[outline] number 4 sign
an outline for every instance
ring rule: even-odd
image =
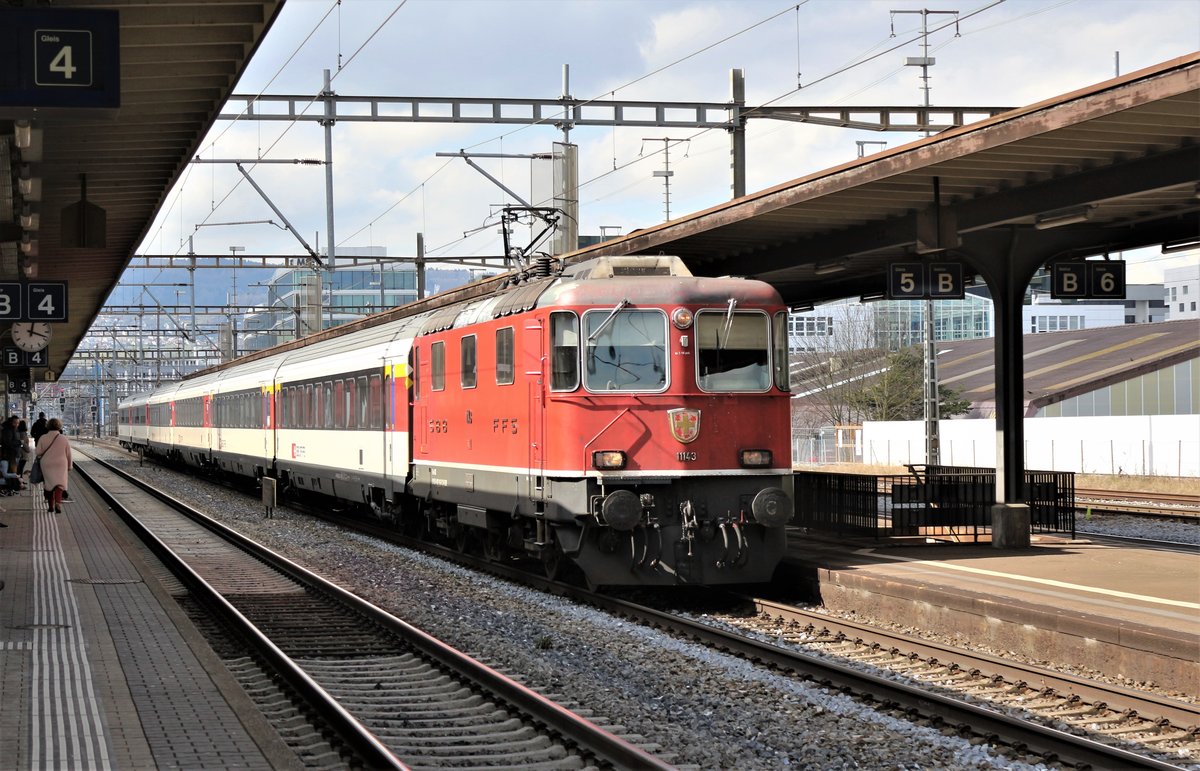
[[[63,322],[68,320],[67,287],[67,282],[34,282],[26,285],[26,306],[24,318],[31,321]]]

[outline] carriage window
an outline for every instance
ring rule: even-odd
[[[475,387],[477,378],[476,365],[476,338],[473,334],[462,338],[460,342],[461,373],[460,378],[460,386],[465,389]]]
[[[332,428],[342,428],[345,424],[345,395],[344,381],[340,379],[335,381],[333,405],[334,407],[334,420]]]
[[[359,376],[356,384],[357,392],[357,406],[358,410],[357,425],[358,428],[369,428],[369,394],[368,381],[366,376]]]
[[[358,424],[357,420],[358,416],[358,400],[356,383],[353,378],[346,378],[345,383],[346,390],[345,397],[345,408],[344,412],[346,421],[345,428],[357,428]]]
[[[496,370],[495,383],[500,384],[514,384],[514,330],[511,326],[496,330]]]
[[[551,360],[551,390],[568,391],[576,389],[579,382],[578,352],[579,338],[578,318],[571,312],[553,312],[550,317],[550,331],[552,355]]]
[[[698,375],[698,384],[701,389],[709,391],[763,391],[770,387],[772,378],[769,366],[769,334],[768,317],[762,312],[713,310],[697,312],[695,320]]]
[[[333,381],[325,381],[324,386],[324,407],[322,428],[330,429],[335,426],[334,419],[334,406]]]
[[[444,342],[436,342],[431,345],[431,388],[435,391],[440,391],[445,389],[445,346]]]
[[[786,311],[775,314],[774,320],[773,337],[774,374],[776,387],[784,391],[790,390],[789,374],[788,329]]]
[[[373,429],[383,429],[383,376],[377,375],[371,375],[371,381],[370,396],[370,410],[367,414],[367,426]]]
[[[584,314],[584,334],[585,386],[592,391],[660,391],[666,387],[666,315],[659,310],[625,310],[597,309]]]

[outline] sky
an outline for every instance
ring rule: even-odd
[[[322,88],[323,69],[330,70],[339,95],[555,99],[563,92],[563,64],[570,67],[570,94],[578,99],[726,102],[730,97],[730,69],[744,70],[748,105],[922,105],[920,68],[904,66],[904,58],[921,56],[921,15],[891,11],[959,11],[957,33],[950,13],[929,15],[930,103],[936,106],[1022,106],[1109,79],[1127,73],[1200,49],[1200,0],[975,0],[937,5],[907,0],[810,0],[798,4],[765,0],[346,0],[288,0],[233,92],[312,97]],[[333,128],[335,240],[338,248],[383,246],[392,257],[413,256],[420,231],[430,258],[502,254],[496,208],[512,199],[460,159],[436,156],[455,151],[516,155],[549,152],[563,134],[551,125],[533,126],[342,122]],[[580,154],[580,234],[599,234],[602,225],[626,233],[664,220],[663,137],[684,141],[670,143],[671,213],[674,218],[730,199],[728,136],[720,130],[585,126],[570,132]],[[249,254],[303,254],[294,236],[263,220],[280,220],[230,163],[192,164],[168,198],[139,254],[187,253],[228,254],[231,246],[244,246]],[[922,138],[918,134],[869,132],[754,119],[747,129],[747,192],[752,192],[854,159],[861,140],[899,146]],[[324,133],[316,123],[219,122],[202,144],[201,157],[209,160],[322,158]],[[256,182],[310,244],[326,244],[325,173],[321,166],[263,164],[250,171]],[[548,163],[512,158],[477,160],[491,175],[528,200],[548,189]],[[1196,254],[1166,257],[1154,249],[1128,253],[1130,283],[1161,282],[1162,269],[1197,262]],[[151,281],[144,270],[127,273],[129,281]]]

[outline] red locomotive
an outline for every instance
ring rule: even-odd
[[[602,257],[562,268],[515,276],[510,285],[491,294],[231,365],[125,402],[121,412],[121,440],[198,465],[279,479],[288,489],[311,491],[357,502],[416,531],[437,534],[466,548],[477,543],[490,558],[538,557],[552,575],[573,561],[591,585],[659,585],[763,582],[769,579],[785,548],[784,526],[792,515],[786,309],[774,289],[762,282],[733,278],[697,278],[675,257]],[[198,431],[162,430],[180,414],[197,414]]]

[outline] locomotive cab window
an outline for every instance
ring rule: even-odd
[[[767,315],[757,311],[735,311],[731,309],[699,311],[695,318],[697,358],[697,383],[702,390],[715,392],[746,391],[765,391],[772,385],[772,373],[770,367],[770,327]]]
[[[775,314],[773,329],[773,343],[774,347],[773,354],[775,386],[782,391],[790,391],[789,372],[788,327],[788,317],[786,311]]]
[[[598,309],[586,312],[583,317],[585,386],[591,391],[660,391],[666,388],[666,356],[667,322],[665,313],[659,310],[622,310]]]
[[[553,312],[550,317],[550,328],[552,355],[551,360],[551,389],[557,391],[572,391],[579,385],[579,333],[578,318],[571,312]]]

